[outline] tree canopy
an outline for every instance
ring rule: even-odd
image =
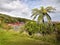
[[[32,14],[31,17],[33,17],[33,20],[37,18],[38,23],[44,23],[44,18],[46,15],[47,18],[49,23],[51,21],[51,17],[49,16],[49,13],[53,13],[56,9],[51,6],[46,7],[46,8],[42,6],[41,8],[38,9],[38,8],[34,8],[34,9],[32,9]],[[38,18],[37,18],[38,17]]]

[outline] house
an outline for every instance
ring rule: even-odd
[[[9,23],[8,26],[12,27],[13,30],[19,30],[22,25],[23,27],[24,23],[25,22],[17,22],[13,23]]]

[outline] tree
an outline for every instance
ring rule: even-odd
[[[32,10],[32,14],[31,17],[33,17],[33,20],[37,18],[37,21],[38,23],[44,23],[44,18],[46,15],[47,18],[49,23],[51,21],[51,17],[49,16],[49,13],[54,12],[54,10],[57,10],[54,8],[50,6],[46,7],[46,8],[42,7],[39,10],[38,8],[35,8]],[[38,17],[38,18],[37,17]]]
[[[51,33],[51,29],[53,32],[53,27],[51,23],[51,16],[50,18],[49,13],[53,13],[56,9],[50,6],[49,6],[45,8],[43,7],[42,7],[38,9],[39,8],[35,8],[32,10],[32,14],[31,17],[33,17],[33,20],[37,18],[37,21],[40,26],[39,25],[40,29],[40,32],[44,35],[47,33]],[[44,17],[46,16],[49,23],[44,23]]]

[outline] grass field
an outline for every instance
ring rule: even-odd
[[[12,31],[0,30],[0,45],[55,45],[55,44],[44,41],[35,39],[36,38],[29,38],[31,37],[23,34],[21,34],[17,32]]]

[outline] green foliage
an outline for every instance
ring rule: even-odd
[[[13,17],[12,17],[8,15],[4,14],[0,14],[0,23],[13,23],[18,22],[22,22],[33,21],[31,20],[23,18]]]
[[[50,23],[45,23],[39,24],[35,22],[27,22],[25,25],[25,29],[29,34],[30,32],[32,36],[33,33],[39,33],[45,35],[46,34],[50,34],[54,32],[54,28],[53,25],[49,24]]]
[[[40,9],[36,8],[32,10],[32,16],[31,17],[33,17],[33,20],[37,18],[38,26],[36,25],[37,27],[40,27],[38,29],[40,33],[42,33],[43,35],[48,33],[48,34],[54,31],[53,30],[54,30],[54,28],[53,25],[51,24],[51,18],[48,13],[53,12],[55,11],[55,8],[52,7],[51,6],[49,6],[45,8],[42,6]],[[46,16],[48,20],[48,23],[46,23],[44,22],[44,17]],[[52,10],[52,11],[51,11]],[[38,17],[38,18],[37,17]],[[50,24],[49,24],[50,23]]]
[[[49,21],[51,21],[51,18],[48,13],[53,12],[55,11],[55,8],[52,7],[51,6],[49,6],[45,8],[43,6],[39,10],[38,8],[35,8],[32,10],[32,16],[31,17],[33,17],[33,20],[37,18],[38,23],[44,23],[44,18],[45,16],[47,17],[49,23]],[[51,11],[51,10],[53,10]],[[37,17],[38,17],[38,18]]]
[[[58,41],[60,45],[60,23],[58,21],[57,24],[56,22],[54,26],[55,28],[56,33],[57,43]]]
[[[41,33],[44,35],[46,34],[50,34],[54,32],[54,28],[52,24],[46,23],[41,23],[43,24],[39,24],[40,32]]]
[[[25,30],[31,33],[32,34],[38,32],[38,26],[36,22],[27,22],[25,25]]]

